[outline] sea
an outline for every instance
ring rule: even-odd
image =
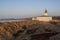
[[[14,22],[21,21],[25,21],[23,20],[0,20],[0,22]]]

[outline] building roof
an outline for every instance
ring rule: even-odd
[[[45,13],[47,13],[47,9],[45,9]]]
[[[51,16],[47,16],[44,15],[40,16],[37,17],[53,17]]]

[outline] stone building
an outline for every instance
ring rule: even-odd
[[[45,10],[44,15],[33,18],[31,19],[33,20],[44,21],[52,21],[52,16],[49,16],[47,10]]]

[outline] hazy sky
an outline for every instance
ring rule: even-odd
[[[49,15],[54,16],[60,16],[60,0],[0,0],[0,18],[9,18],[13,17],[14,18],[21,18],[32,17],[39,16],[43,15],[43,14],[46,8],[48,11]]]

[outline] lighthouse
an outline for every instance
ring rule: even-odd
[[[46,10],[45,8],[44,16],[48,16],[47,8]]]
[[[47,10],[45,8],[45,11],[43,15],[41,16],[36,17],[32,18],[32,20],[43,21],[49,21],[47,22],[52,21],[52,16],[49,16]]]

